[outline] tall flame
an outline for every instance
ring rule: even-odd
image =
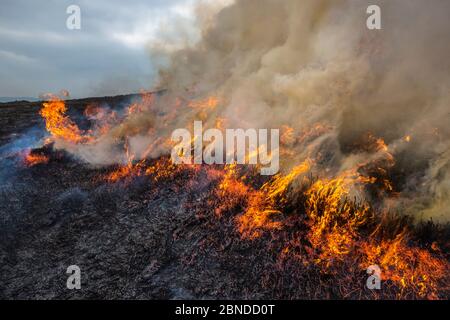
[[[47,131],[52,134],[55,139],[59,139],[70,142],[74,143],[78,143],[85,142],[91,138],[83,135],[83,133],[78,127],[66,114],[67,109],[64,101],[55,96],[51,96],[50,100],[43,103],[43,107],[40,112],[41,116],[45,119]]]

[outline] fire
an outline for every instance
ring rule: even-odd
[[[43,103],[43,107],[40,112],[41,116],[45,119],[47,131],[52,134],[53,138],[60,139],[73,143],[78,143],[85,142],[91,138],[83,135],[83,133],[74,122],[73,123],[66,114],[67,109],[65,104],[62,100],[55,96],[52,96],[50,100]]]
[[[432,255],[429,251],[416,247],[412,247],[408,246],[405,234],[401,233],[394,240],[383,240],[378,243],[368,242],[363,242],[361,248],[363,255],[361,267],[366,268],[371,265],[379,265],[382,271],[382,280],[396,283],[401,287],[402,291],[408,289],[414,291],[419,297],[431,299],[436,299],[439,287],[439,283],[443,281],[450,266],[444,259],[440,259]],[[400,291],[398,298],[403,294]]]
[[[299,143],[304,143],[310,140],[323,135],[331,131],[332,127],[328,125],[320,123],[317,123],[311,127],[304,130],[298,139]]]
[[[376,233],[384,228],[381,220],[364,196],[365,187],[378,185],[381,189],[391,184],[385,176],[388,168],[394,163],[394,159],[383,139],[377,137],[369,147],[380,154],[373,159],[357,165],[353,169],[347,170],[335,177],[319,178],[312,182],[307,178],[299,180],[306,173],[311,172],[314,164],[311,159],[299,164],[286,174],[279,174],[268,181],[259,188],[254,188],[249,181],[248,174],[243,174],[235,165],[227,166],[219,187],[218,194],[223,203],[215,210],[220,216],[241,206],[243,213],[236,216],[237,228],[242,238],[252,240],[259,238],[266,232],[281,232],[284,224],[284,207],[292,201],[293,193],[303,193],[303,206],[307,217],[306,224],[307,228],[306,239],[312,247],[308,252],[309,262],[319,266],[323,273],[335,274],[342,268],[350,268],[348,272],[360,272],[375,264],[381,268],[384,281],[392,281],[400,290],[397,298],[404,298],[413,291],[416,297],[429,298],[437,298],[439,289],[446,276],[445,272],[449,267],[445,259],[434,255],[427,250],[409,245],[406,232],[397,234],[394,240],[376,238]],[[295,256],[292,244],[298,242],[298,238],[284,246],[280,253],[280,259],[284,259],[291,254]],[[355,270],[352,261],[360,261]],[[300,256],[304,263],[305,256]],[[304,186],[310,184],[303,192]]]
[[[211,112],[217,107],[219,103],[219,99],[215,96],[211,96],[207,98],[202,100],[199,100],[191,101],[188,103],[188,107],[196,111],[196,117],[201,120],[205,120],[209,118]]]
[[[275,176],[272,180],[267,183],[263,185],[262,189],[265,193],[268,198],[274,203],[277,199],[280,200],[285,195],[288,188],[293,181],[299,176],[303,174],[309,170],[311,166],[310,164],[310,160],[307,160],[295,167],[286,175],[279,174]]]
[[[355,176],[345,173],[341,176],[334,179],[324,179],[316,181],[309,189],[306,193],[306,212],[309,218],[310,231],[308,237],[313,247],[319,251],[319,261],[330,259],[332,257],[340,258],[349,253],[353,245],[358,234],[359,227],[365,224],[370,217],[369,207],[365,204],[359,205],[348,200],[350,189],[360,180],[359,176]]]
[[[381,268],[384,280],[389,280],[395,283],[403,290],[414,291],[420,297],[437,298],[438,283],[445,278],[445,273],[449,266],[445,260],[435,257],[427,250],[408,245],[406,232],[398,233],[394,240],[378,240],[374,236],[381,226],[379,221],[374,233],[369,239],[363,236],[362,229],[373,223],[377,224],[377,220],[370,205],[363,200],[359,202],[350,199],[350,189],[376,182],[373,178],[363,177],[349,171],[334,179],[319,179],[306,191],[306,212],[309,218],[309,227],[308,238],[314,250],[312,255],[315,263],[324,266],[325,270],[330,270],[338,263],[361,256],[361,269],[365,270],[371,265],[377,265]],[[387,151],[382,142],[378,139],[380,150]],[[397,297],[401,298],[402,292]]]
[[[221,203],[215,210],[216,215],[220,217],[225,213],[233,210],[238,207],[242,207],[246,212],[236,218],[237,227],[239,232],[243,238],[254,239],[260,237],[263,231],[281,228],[281,224],[271,219],[272,215],[278,212],[269,208],[263,192],[256,190],[244,182],[237,171],[237,166],[234,164],[225,166],[225,172],[216,192],[217,196],[221,199]]]
[[[126,156],[127,160],[125,165],[121,165],[118,169],[114,171],[107,176],[106,180],[110,182],[116,182],[123,179],[136,177],[141,175],[144,162],[145,161],[141,161],[135,164],[133,163],[135,155],[131,153],[127,143],[125,143],[125,148]]]
[[[158,181],[166,179],[170,179],[174,177],[178,173],[188,168],[193,168],[188,166],[176,165],[172,163],[169,158],[163,158],[157,161],[156,163],[152,165],[147,167],[145,171],[145,175],[149,177],[154,181]]]
[[[209,182],[216,183],[212,193],[219,201],[214,209],[216,219],[231,219],[242,241],[260,239],[265,234],[282,234],[292,219],[299,219],[304,229],[300,239],[287,237],[281,247],[279,257],[284,260],[293,255],[307,265],[312,264],[324,274],[332,274],[337,276],[338,270],[345,268],[354,273],[363,272],[371,265],[378,265],[382,271],[382,278],[400,289],[398,298],[410,297],[437,298],[449,266],[446,260],[438,255],[408,242],[408,231],[395,234],[393,238],[377,236],[377,232],[385,227],[380,217],[382,210],[374,208],[367,197],[368,193],[381,202],[395,195],[395,188],[390,179],[390,170],[396,165],[392,148],[381,138],[368,132],[354,148],[358,153],[358,159],[363,159],[351,168],[335,172],[321,167],[321,155],[297,162],[288,172],[278,174],[270,178],[258,179],[253,170],[256,166],[239,167],[234,164],[207,169]],[[179,173],[195,167],[187,165],[175,165],[165,156],[153,162],[147,156],[160,145],[168,142],[167,137],[156,138],[142,154],[134,154],[128,142],[135,132],[131,130],[124,137],[124,163],[103,178],[108,182],[130,181],[137,177],[146,177],[153,182],[173,179]],[[62,100],[54,97],[44,104],[41,114],[46,121],[46,126],[53,138],[77,144],[90,143],[95,135],[102,135],[108,132],[118,117],[116,113],[97,108],[87,108],[86,115],[104,125],[86,134],[66,115],[66,106]],[[281,142],[283,151],[293,164],[296,156],[296,146],[307,146],[312,141],[332,131],[332,127],[322,124],[316,124],[298,133],[288,125],[282,127]],[[189,107],[196,110],[196,117],[209,117],[209,113],[219,105],[219,99],[213,96],[208,98],[187,103]],[[125,117],[134,117],[149,110],[147,104],[134,103],[127,108]],[[47,156],[28,153],[24,159],[29,166],[50,161]],[[226,127],[227,119],[217,117],[209,124],[222,130]],[[178,117],[173,113],[167,113],[162,121],[166,127]],[[295,213],[300,217],[287,217],[286,211],[296,206]],[[303,255],[296,255],[296,246],[304,246]],[[403,141],[410,142],[412,136],[404,136]],[[145,96],[150,102],[153,96]],[[344,275],[339,281],[347,281]],[[250,153],[249,158],[257,155]]]
[[[214,95],[203,100],[193,101],[192,101],[187,105],[191,108],[206,109],[212,109],[216,108],[219,103],[219,99],[216,97]]]
[[[173,177],[178,173],[190,167],[188,166],[179,166],[172,163],[169,158],[162,158],[151,165],[147,165],[145,160],[142,160],[136,163],[130,162],[128,164],[121,166],[117,169],[111,173],[107,175],[106,180],[111,183],[112,183],[124,180],[128,181],[134,178],[143,176],[151,178],[155,182],[166,179],[169,179]]]
[[[279,215],[280,211],[271,209],[267,205],[266,201],[262,193],[258,192],[250,194],[247,211],[237,219],[238,226],[238,230],[244,239],[256,239],[262,235],[263,231],[281,229],[282,225],[280,221],[275,221],[272,219],[274,215]],[[268,207],[265,209],[261,208]]]
[[[230,165],[225,165],[225,173],[221,173],[223,177],[220,183],[216,192],[220,199],[223,199],[222,203],[215,209],[216,216],[221,216],[225,212],[232,209],[245,200],[244,198],[248,195],[251,191],[250,187],[246,185],[243,181],[238,179],[237,166],[234,164]]]
[[[142,168],[141,167],[140,163],[136,164],[130,162],[125,165],[121,166],[117,169],[108,175],[106,179],[110,182],[116,182],[120,180],[122,180],[126,178],[133,178],[141,175]]]
[[[285,145],[291,145],[295,140],[294,132],[294,128],[291,127],[286,125],[284,125],[281,127],[281,131],[280,142]]]
[[[126,164],[120,166],[115,170],[106,176],[105,180],[112,183],[127,179],[130,180],[137,177],[144,176],[150,177],[155,181],[167,178],[169,178],[181,170],[185,169],[185,166],[177,166],[166,158],[162,158],[152,165],[148,165],[147,160],[147,156],[152,150],[155,144],[151,144],[147,149],[142,156],[142,160],[135,161],[136,155],[131,152],[128,146],[128,143],[125,143],[126,160]]]
[[[240,205],[244,208],[244,212],[236,218],[237,226],[239,232],[244,239],[255,239],[261,236],[264,231],[281,229],[282,223],[273,219],[273,217],[282,213],[276,208],[281,204],[290,184],[298,177],[309,170],[309,160],[295,167],[286,175],[278,175],[258,189],[254,188],[245,182],[245,175],[240,175],[236,165],[227,165],[221,182],[219,185],[217,193],[222,200],[221,205],[216,209],[216,213],[219,217],[224,213]]]
[[[25,156],[24,161],[26,165],[26,166],[31,167],[40,164],[47,164],[49,161],[49,157],[45,155],[33,153],[29,151],[28,151],[26,155]]]
[[[118,122],[119,117],[116,111],[112,111],[108,109],[100,107],[96,105],[88,105],[84,112],[85,117],[94,122],[94,128],[90,129],[88,132],[91,136],[95,135],[97,136],[101,136],[106,134],[110,131],[114,124]]]

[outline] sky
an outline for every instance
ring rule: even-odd
[[[0,0],[0,97],[36,97],[45,93],[56,93],[63,89],[68,90],[72,98],[121,94],[135,92],[141,89],[151,89],[156,78],[158,61],[149,53],[153,43],[177,42],[176,35],[182,34],[187,37],[195,37],[194,9],[196,0],[75,0]],[[69,5],[78,5],[81,10],[81,30],[69,30],[66,26],[66,21],[69,16],[66,12]]]

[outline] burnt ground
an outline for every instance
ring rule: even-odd
[[[106,183],[103,176],[115,168],[91,168],[65,155],[53,156],[49,163],[26,168],[15,153],[3,154],[0,190],[0,298],[5,299],[131,299],[273,298],[273,293],[262,288],[263,273],[276,256],[268,252],[263,242],[242,242],[231,219],[219,220],[214,215],[214,208],[204,200],[210,197],[214,182],[204,178],[206,173],[201,170],[197,172],[183,171],[176,176],[156,181],[149,176],[122,182]],[[44,125],[39,115],[40,103],[17,102],[0,105],[0,148],[24,137],[31,127],[34,134],[43,131]],[[106,101],[111,105],[119,105],[131,97],[71,101],[67,103],[70,112],[81,114],[86,104]],[[82,290],[66,290],[67,267],[76,264],[82,269]]]
[[[217,251],[212,247],[205,247],[205,239],[218,236],[213,227],[195,215],[195,210],[189,210],[187,204],[197,202],[182,184],[190,178],[182,175],[177,178],[177,183],[166,181],[155,184],[147,178],[138,179],[131,184],[126,182],[113,184],[91,183],[99,179],[101,171],[82,167],[76,163],[65,163],[56,162],[46,165],[40,165],[18,172],[18,178],[10,185],[3,186],[0,195],[2,199],[0,206],[2,217],[1,284],[1,298],[33,298],[84,298],[107,299],[120,298],[183,299],[215,297],[244,297],[241,284],[251,262],[245,258],[245,248],[238,248],[243,251],[240,261],[220,261]],[[66,267],[74,263],[82,269],[82,291],[70,291],[66,289]]]
[[[14,178],[3,184],[0,193],[1,233],[0,268],[1,298],[12,299],[88,298],[93,299],[194,299],[214,298],[235,299],[256,298],[274,298],[274,293],[263,285],[272,270],[280,248],[272,252],[268,251],[264,241],[242,241],[230,216],[219,220],[214,213],[214,206],[207,203],[217,182],[206,179],[206,171],[182,171],[167,179],[155,181],[149,177],[144,177],[112,184],[103,182],[103,177],[110,169],[90,169],[66,158],[28,168],[19,169]],[[82,290],[72,291],[66,289],[66,268],[74,263],[82,269]],[[307,298],[304,288],[291,288],[282,294],[293,294]]]
[[[221,216],[216,215],[216,208],[222,204],[216,194],[218,180],[210,177],[207,168],[177,170],[164,177],[144,176],[113,183],[106,182],[105,176],[116,168],[93,168],[77,161],[66,154],[49,151],[51,156],[49,163],[26,168],[14,151],[15,141],[29,142],[30,129],[33,136],[43,132],[44,125],[38,114],[40,103],[21,103],[0,104],[0,150],[2,150],[0,179],[0,299],[252,299],[286,299],[375,298],[364,286],[367,277],[364,271],[352,273],[344,267],[339,271],[352,289],[344,294],[339,286],[333,285],[335,277],[323,273],[313,264],[305,265],[296,260],[279,260],[280,254],[288,241],[304,238],[303,218],[300,214],[289,218],[285,232],[265,234],[256,240],[242,239],[236,227],[235,218],[240,212],[238,207]],[[66,268],[74,264],[81,268],[82,290],[68,290]],[[106,99],[68,101],[69,111],[81,114],[87,103],[100,103]],[[109,98],[108,104],[118,106],[129,101],[130,97]],[[393,299],[398,290],[394,288],[384,296]],[[163,159],[149,161],[149,166]],[[308,254],[299,249],[298,256]],[[448,240],[448,234],[439,238]]]

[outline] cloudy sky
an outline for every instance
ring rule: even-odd
[[[62,89],[68,89],[72,97],[80,97],[134,92],[151,87],[155,77],[155,61],[151,58],[149,46],[156,41],[161,42],[162,38],[170,39],[171,34],[179,34],[173,30],[182,30],[190,36],[195,36],[193,13],[195,0],[68,0],[0,0],[0,96],[23,96],[36,97],[43,93],[60,91]],[[66,12],[67,7],[74,4],[81,8],[81,30],[68,30],[65,22],[69,16]]]

